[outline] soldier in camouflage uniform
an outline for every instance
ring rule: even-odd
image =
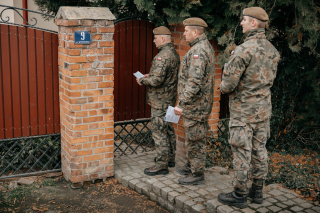
[[[183,120],[186,138],[186,147],[188,163],[185,166],[177,168],[177,172],[186,176],[179,179],[179,183],[183,185],[194,185],[204,183],[204,174],[206,155],[206,145],[209,135],[208,119],[212,109],[213,99],[214,78],[215,72],[215,64],[214,51],[205,34],[205,28],[207,25],[205,21],[199,18],[187,18],[183,23],[185,26],[184,36],[191,47],[182,60],[182,65],[179,72],[178,93],[178,102],[175,108],[175,114],[183,116]]]
[[[171,33],[169,29],[163,26],[154,29],[154,42],[159,51],[159,52],[153,59],[150,73],[139,79],[136,80],[139,85],[144,85],[148,86],[148,94],[147,99],[148,103],[151,107],[151,126],[152,136],[155,142],[157,155],[155,159],[155,166],[145,169],[144,173],[150,176],[169,173],[168,167],[175,167],[175,154],[176,144],[174,128],[171,123],[164,121],[166,111],[169,105],[174,106],[176,101],[177,93],[178,72],[180,64],[180,59],[178,54],[174,48],[174,46],[171,42]]]
[[[223,77],[220,88],[222,93],[229,93],[230,122],[229,125],[229,140],[234,156],[233,166],[235,171],[234,176],[234,191],[230,193],[222,194],[218,196],[219,201],[225,204],[243,208],[247,206],[246,200],[248,193],[255,203],[262,203],[262,187],[268,171],[268,156],[266,148],[266,143],[270,135],[270,119],[272,111],[271,100],[271,93],[270,89],[276,76],[277,66],[280,59],[280,55],[276,49],[266,38],[265,33],[265,29],[268,19],[267,13],[260,7],[246,8],[243,12],[243,19],[241,23],[245,37],[244,43],[237,47],[231,54],[231,58],[224,68]],[[250,162],[252,165],[252,174],[253,182],[252,186],[249,190],[247,186],[249,176]]]

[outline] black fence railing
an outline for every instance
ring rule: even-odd
[[[46,135],[18,138],[6,139],[0,140],[0,179],[14,177],[34,175],[51,172],[61,171],[61,143],[60,134],[54,134],[50,135]]]
[[[50,32],[56,33],[58,32],[48,29],[42,28],[35,26],[38,24],[38,20],[34,17],[28,18],[28,20],[26,20],[24,16],[20,13],[27,10],[28,14],[30,14],[34,13],[35,14],[39,14],[44,17],[51,18],[56,18],[54,17],[56,16],[47,14],[32,10],[10,6],[0,4],[0,8],[1,7],[5,8],[1,10],[0,13],[0,24],[7,24],[19,26],[30,27],[36,29],[42,30]],[[6,11],[13,11],[23,20],[24,24],[20,24],[16,22],[12,22]]]
[[[115,139],[114,146],[115,144],[114,152],[116,157],[119,157],[123,155],[131,154],[135,154],[143,152],[150,151],[154,150],[154,142],[151,136],[150,123],[150,119],[138,119],[134,121],[127,121],[115,122],[114,126],[115,128],[114,133],[115,131]]]

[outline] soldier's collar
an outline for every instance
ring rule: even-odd
[[[174,43],[171,42],[167,43],[159,47],[158,49],[161,50],[166,47],[170,47],[174,45],[172,44]]]
[[[258,29],[253,29],[244,34],[244,42],[250,39],[255,37],[258,38],[258,37],[265,38],[265,29],[263,28],[256,28]]]
[[[201,36],[200,34],[200,36],[189,43],[190,47],[194,46],[195,44],[202,40],[206,39],[207,38],[204,32]]]

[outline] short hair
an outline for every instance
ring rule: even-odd
[[[268,21],[261,21],[257,19],[256,19],[258,23],[258,25],[257,23],[258,28],[265,28],[267,25]]]
[[[171,35],[162,35],[165,39],[167,41],[171,42]]]
[[[247,17],[250,21],[254,19],[257,21],[257,27],[260,28],[265,28],[267,25],[268,21],[262,21],[257,19],[253,17],[247,16]]]
[[[205,28],[200,26],[187,26],[192,30],[197,30],[198,34],[201,35],[205,32]]]

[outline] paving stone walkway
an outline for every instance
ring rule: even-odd
[[[224,169],[220,167],[209,168],[205,173],[205,184],[194,186],[183,186],[178,183],[178,178],[182,176],[176,172],[175,168],[169,168],[170,172],[168,175],[148,176],[143,173],[145,168],[154,165],[153,160],[156,152],[152,152],[123,156],[115,158],[115,178],[126,187],[129,187],[139,193],[144,194],[170,212],[181,213],[205,212],[212,213],[227,213],[246,212],[244,213],[258,212],[262,213],[273,212],[290,213],[288,212],[311,213],[320,213],[320,206],[316,206],[304,200],[296,197],[299,196],[287,189],[282,188],[278,184],[274,184],[264,187],[264,200],[263,204],[255,204],[248,200],[249,206],[244,209],[239,209],[221,204],[217,199],[218,194],[222,192],[229,192],[233,189],[231,185],[233,173],[226,175],[221,174]],[[176,162],[179,166],[183,162]]]

